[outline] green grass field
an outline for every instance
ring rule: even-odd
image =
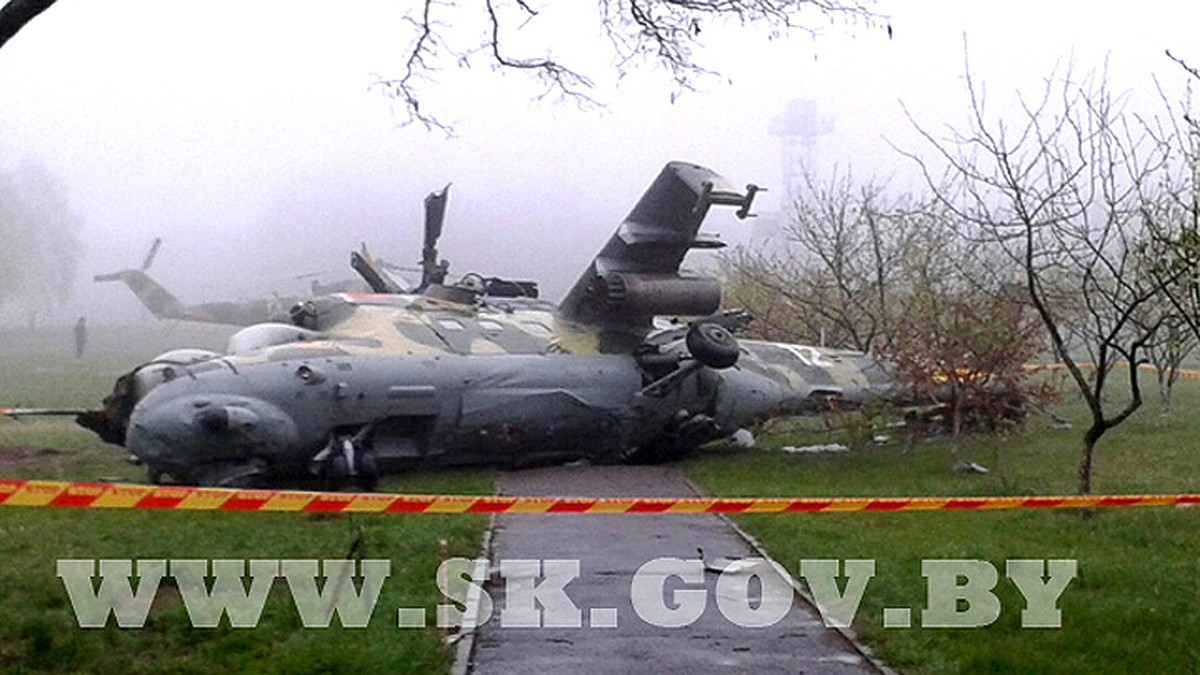
[[[1089,520],[1072,511],[924,512],[740,516],[738,520],[796,575],[801,559],[874,559],[877,567],[855,621],[855,628],[893,667],[915,673],[1038,672],[1198,672],[1200,663],[1200,510],[1189,508],[1140,508],[1102,511]],[[688,473],[711,494],[733,496],[920,496],[1073,494],[1084,407],[1069,399],[1057,411],[1077,423],[1073,430],[1054,429],[1041,417],[1001,443],[971,438],[964,446],[964,457],[993,469],[987,475],[950,474],[946,439],[919,441],[909,452],[900,441],[882,447],[856,443],[848,453],[791,456],[782,452],[712,447],[684,465]],[[1154,401],[1101,441],[1097,450],[1094,483],[1095,493],[1200,492],[1200,383],[1180,382],[1174,414],[1160,417]],[[1002,575],[995,591],[1003,604],[1000,617],[992,626],[964,629],[919,628],[920,609],[925,607],[926,587],[920,572],[922,559],[974,559],[990,561]],[[1005,559],[1077,559],[1079,572],[1060,598],[1063,626],[1057,629],[1020,628],[1023,599],[1004,575]],[[761,439],[767,447],[831,442],[831,435],[810,421],[776,425]],[[911,607],[914,627],[905,629],[881,627],[884,607]]]
[[[435,629],[397,629],[395,608],[432,607],[439,601],[434,583],[439,540],[449,540],[451,555],[474,556],[486,518],[82,511],[0,507],[0,671],[129,672],[435,672],[445,670],[450,658]],[[874,559],[876,568],[854,626],[895,668],[914,673],[1027,672],[1195,672],[1200,670],[1200,509],[1146,508],[1103,511],[1091,520],[1063,511],[761,515],[738,518],[795,574],[802,558]],[[896,496],[1068,494],[1073,492],[1084,408],[1069,397],[1056,411],[1077,423],[1073,430],[1055,429],[1041,416],[1002,441],[969,438],[963,456],[992,468],[987,475],[950,474],[945,439],[874,446],[825,431],[816,419],[771,424],[755,451],[715,444],[681,466],[710,493],[734,496]],[[363,557],[391,559],[392,572],[368,629],[303,629],[282,581],[277,582],[259,628],[193,629],[177,595],[162,594],[144,629],[81,629],[76,625],[54,563],[68,558],[343,558],[361,536]],[[95,328],[86,358],[74,360],[69,330],[0,333],[0,405],[85,406],[98,404],[120,372],[174,345],[221,348],[229,330],[153,324],[137,330]],[[883,607],[911,607],[916,626],[926,599],[921,559],[982,559],[998,566],[1012,558],[1077,559],[1079,572],[1061,597],[1062,629],[1021,629],[1018,621],[1023,602],[1012,583],[1002,578],[996,589],[1004,608],[996,624],[973,629],[881,628]],[[1097,493],[1200,492],[1200,384],[1184,381],[1178,386],[1175,414],[1163,418],[1152,403],[1100,442],[1094,483]],[[125,463],[121,449],[106,445],[66,420],[0,420],[0,477],[144,481],[143,470]],[[387,480],[380,489],[401,492],[491,493],[491,472],[420,472]],[[784,444],[827,443],[838,439],[854,445],[849,453],[792,456],[776,450]]]
[[[431,622],[439,597],[435,584],[441,539],[448,542],[450,556],[475,557],[488,519],[483,516],[400,516],[96,511],[1,508],[0,521],[0,672],[164,672],[419,673],[446,671],[451,658],[436,629],[398,629],[396,609],[424,607]],[[257,628],[193,628],[178,593],[162,587],[143,629],[79,629],[55,565],[61,559],[345,559],[357,539],[360,558],[391,560],[391,571],[368,627],[315,629],[303,628],[283,580],[276,581]],[[121,372],[173,346],[184,345],[221,349],[230,330],[218,328],[152,324],[144,329],[94,328],[87,355],[76,361],[69,330],[0,333],[0,405],[45,406],[96,406]],[[0,477],[145,482],[144,469],[127,464],[122,449],[102,443],[67,419],[0,420]],[[386,479],[379,489],[395,492],[490,494],[493,474],[483,471],[425,472]]]

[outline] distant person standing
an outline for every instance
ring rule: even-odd
[[[74,328],[75,351],[77,359],[82,358],[86,347],[87,339],[87,329],[85,317],[81,316],[77,321]]]

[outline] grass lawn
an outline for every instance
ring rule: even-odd
[[[876,575],[869,583],[853,626],[890,664],[908,673],[1000,672],[1197,672],[1200,668],[1200,508],[1137,508],[1103,511],[1088,521],[1071,511],[925,512],[738,516],[738,521],[765,544],[775,557],[796,575],[801,559],[875,559]],[[918,442],[910,451],[899,442],[877,447],[858,441],[847,453],[797,455],[762,449],[844,440],[808,420],[773,425],[760,438],[759,450],[712,446],[683,467],[710,494],[729,496],[919,496],[1073,494],[1084,413],[1081,403],[1067,399],[1056,412],[1076,422],[1073,430],[1054,429],[1040,416],[1001,443],[975,438],[964,444],[964,457],[993,469],[988,475],[959,475],[948,472],[948,443],[943,439]],[[1125,424],[1104,437],[1098,446],[1093,484],[1095,493],[1200,492],[1200,384],[1185,381],[1177,385],[1175,414],[1160,417],[1154,399]],[[920,609],[925,607],[926,587],[920,572],[922,559],[974,559],[990,561],[1001,574],[996,590],[1003,609],[998,620],[987,627],[959,629],[920,628]],[[1004,575],[1005,559],[1077,559],[1078,575],[1061,595],[1062,628],[1020,628],[1021,595]],[[883,608],[911,607],[913,628],[882,627]]]
[[[450,658],[435,629],[397,629],[396,608],[423,607],[432,620],[439,539],[449,540],[451,556],[474,556],[487,519],[480,516],[401,516],[85,511],[0,507],[0,671],[101,672],[424,672],[445,670]],[[874,559],[876,566],[854,626],[895,668],[916,673],[1003,672],[1200,672],[1200,509],[1144,508],[1102,511],[1090,521],[1068,511],[930,512],[740,516],[738,520],[796,574],[801,559]],[[824,430],[818,420],[783,421],[770,426],[755,451],[713,445],[681,467],[711,494],[734,496],[905,496],[1073,494],[1084,410],[1070,397],[1056,412],[1076,423],[1074,430],[1055,429],[1041,416],[1001,441],[969,438],[962,456],[992,468],[987,475],[952,475],[945,439],[875,446]],[[162,588],[144,629],[79,629],[55,570],[60,558],[344,559],[357,539],[361,557],[391,560],[391,573],[367,629],[303,629],[283,581],[277,580],[258,628],[194,629],[177,594]],[[0,406],[97,406],[118,374],[168,348],[182,344],[220,350],[231,330],[200,326],[153,324],[134,330],[94,327],[86,357],[75,360],[69,329],[0,332]],[[1173,416],[1161,417],[1152,403],[1100,441],[1093,482],[1096,493],[1200,492],[1200,383],[1180,382]],[[144,470],[125,464],[123,453],[63,419],[0,421],[0,477],[144,481]],[[993,625],[968,629],[920,628],[927,590],[920,572],[922,559],[989,560],[1002,574],[996,590],[1004,610]],[[1064,625],[1055,629],[1020,628],[1022,597],[1003,575],[1005,559],[1076,559],[1079,573],[1059,599]],[[491,493],[491,472],[424,472],[388,479],[380,489],[398,492]],[[772,450],[781,446],[833,442],[852,444],[850,453],[796,456]],[[912,608],[914,628],[882,628],[883,608]]]
[[[396,609],[424,607],[430,623],[439,598],[435,584],[440,540],[448,540],[450,556],[476,556],[487,521],[487,516],[327,515],[158,511],[89,511],[6,507],[0,509],[0,672],[189,672],[388,673],[445,671],[451,659],[435,628],[398,629]],[[257,628],[232,629],[225,619],[219,629],[194,629],[177,591],[161,586],[144,629],[79,629],[56,569],[57,559],[345,559],[357,539],[361,558],[391,560],[391,570],[368,627],[315,629],[303,629],[285,582],[277,578]],[[97,406],[118,374],[166,349],[182,344],[221,349],[228,329],[152,324],[143,331],[93,327],[87,355],[75,361],[69,329],[0,334],[0,405],[57,406]],[[123,451],[62,419],[0,420],[0,477],[145,481],[144,469],[126,464]],[[491,494],[493,474],[484,471],[421,472],[384,480],[379,489],[392,492]]]

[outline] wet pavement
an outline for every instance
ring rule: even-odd
[[[470,673],[644,672],[715,673],[721,672],[878,673],[842,635],[823,626],[814,611],[798,597],[782,592],[778,576],[759,565],[772,587],[773,608],[790,606],[783,618],[763,627],[743,627],[754,620],[754,609],[764,609],[762,580],[747,581],[745,564],[723,567],[732,559],[752,558],[757,555],[723,518],[710,514],[665,515],[498,515],[492,537],[492,569],[487,588],[496,608],[492,618],[477,630]],[[633,497],[695,497],[682,475],[667,466],[566,466],[511,472],[500,476],[501,495]],[[541,612],[540,627],[516,627],[511,624],[530,621],[530,613],[505,615],[507,585],[514,598],[530,595],[518,585],[551,581],[545,567],[522,576],[511,566],[502,580],[498,560],[579,560],[578,577],[568,572],[562,590],[574,607],[562,604],[562,593],[549,597],[552,608]],[[630,592],[636,570],[656,558],[698,559],[700,548],[709,570],[684,577],[670,576],[679,563],[662,563],[656,575],[643,570],[639,592]],[[555,621],[578,622],[581,627],[547,627]],[[662,617],[672,617],[679,627],[664,627]],[[718,596],[719,568],[727,570]],[[703,603],[703,614],[687,614]],[[701,604],[700,583],[707,593]]]

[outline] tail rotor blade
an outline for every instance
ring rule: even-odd
[[[147,271],[152,264],[162,242],[162,238],[155,238],[141,266],[141,271]]]

